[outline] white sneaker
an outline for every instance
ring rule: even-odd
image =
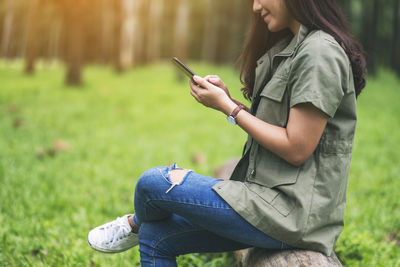
[[[89,246],[96,250],[107,253],[115,253],[124,251],[138,245],[138,238],[137,234],[133,233],[130,225],[128,219],[129,214],[121,218],[119,217],[115,220],[97,227],[91,230],[88,235],[87,239]]]

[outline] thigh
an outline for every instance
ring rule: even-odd
[[[174,165],[170,167],[158,167],[152,169],[149,176],[143,178],[143,184],[139,185],[140,179],[137,186],[143,186],[144,182],[148,184],[147,189],[140,189],[146,198],[140,201],[148,206],[148,214],[152,208],[155,213],[161,210],[170,214],[176,214],[185,218],[192,223],[217,235],[245,244],[252,246],[274,249],[286,248],[287,246],[280,241],[270,237],[250,224],[230,207],[212,188],[216,184],[223,180],[198,174],[192,171],[186,175],[179,185],[174,186],[171,190],[171,183],[168,175]]]

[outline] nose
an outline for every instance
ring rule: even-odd
[[[254,0],[253,3],[253,12],[256,13],[260,13],[262,9],[262,7],[259,1],[260,0]]]

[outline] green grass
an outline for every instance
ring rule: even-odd
[[[338,241],[336,251],[342,260],[349,266],[400,266],[400,178],[400,107],[399,103],[400,97],[400,82],[393,74],[381,71],[377,79],[369,79],[367,87],[358,100],[358,121],[348,187],[347,204],[344,230]]]
[[[0,68],[0,266],[113,266],[138,265],[139,257],[137,248],[124,253],[109,255],[94,252],[86,243],[87,232],[93,227],[133,210],[133,191],[137,178],[148,168],[177,162],[181,166],[206,175],[213,175],[214,168],[231,158],[239,156],[247,135],[238,127],[233,127],[227,123],[223,114],[203,107],[191,97],[187,81],[178,82],[172,65],[168,62],[139,68],[117,75],[110,68],[93,66],[84,69],[84,86],[77,88],[63,86],[64,72],[61,66],[39,65],[34,76],[25,76],[22,72],[22,62],[3,62]],[[358,101],[358,126],[349,183],[345,227],[335,251],[347,266],[400,266],[400,249],[388,235],[399,237],[400,225],[399,201],[400,171],[400,82],[391,73],[382,72],[378,79],[370,80],[367,88]],[[233,96],[242,100],[237,72],[226,66],[215,66],[194,62],[191,66],[200,75],[215,73],[221,76],[231,90]],[[233,260],[230,254],[196,254],[180,257],[180,266],[233,266]],[[40,156],[50,150],[57,139],[68,143],[68,150]],[[192,161],[192,155],[198,153],[205,155],[205,161],[199,165]]]

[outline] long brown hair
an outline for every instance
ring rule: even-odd
[[[289,11],[296,20],[305,26],[310,30],[321,30],[333,36],[336,40],[344,49],[351,63],[354,79],[355,90],[357,98],[365,86],[366,63],[365,56],[362,46],[355,38],[351,30],[347,20],[340,8],[334,0],[284,0]],[[254,12],[253,17],[253,22],[246,42],[242,53],[239,58],[241,65],[240,79],[245,88],[241,89],[245,98],[250,100],[254,86],[256,61],[278,41],[285,36],[291,34],[288,29],[276,33],[270,32],[260,14]],[[253,0],[249,0],[250,7]]]

